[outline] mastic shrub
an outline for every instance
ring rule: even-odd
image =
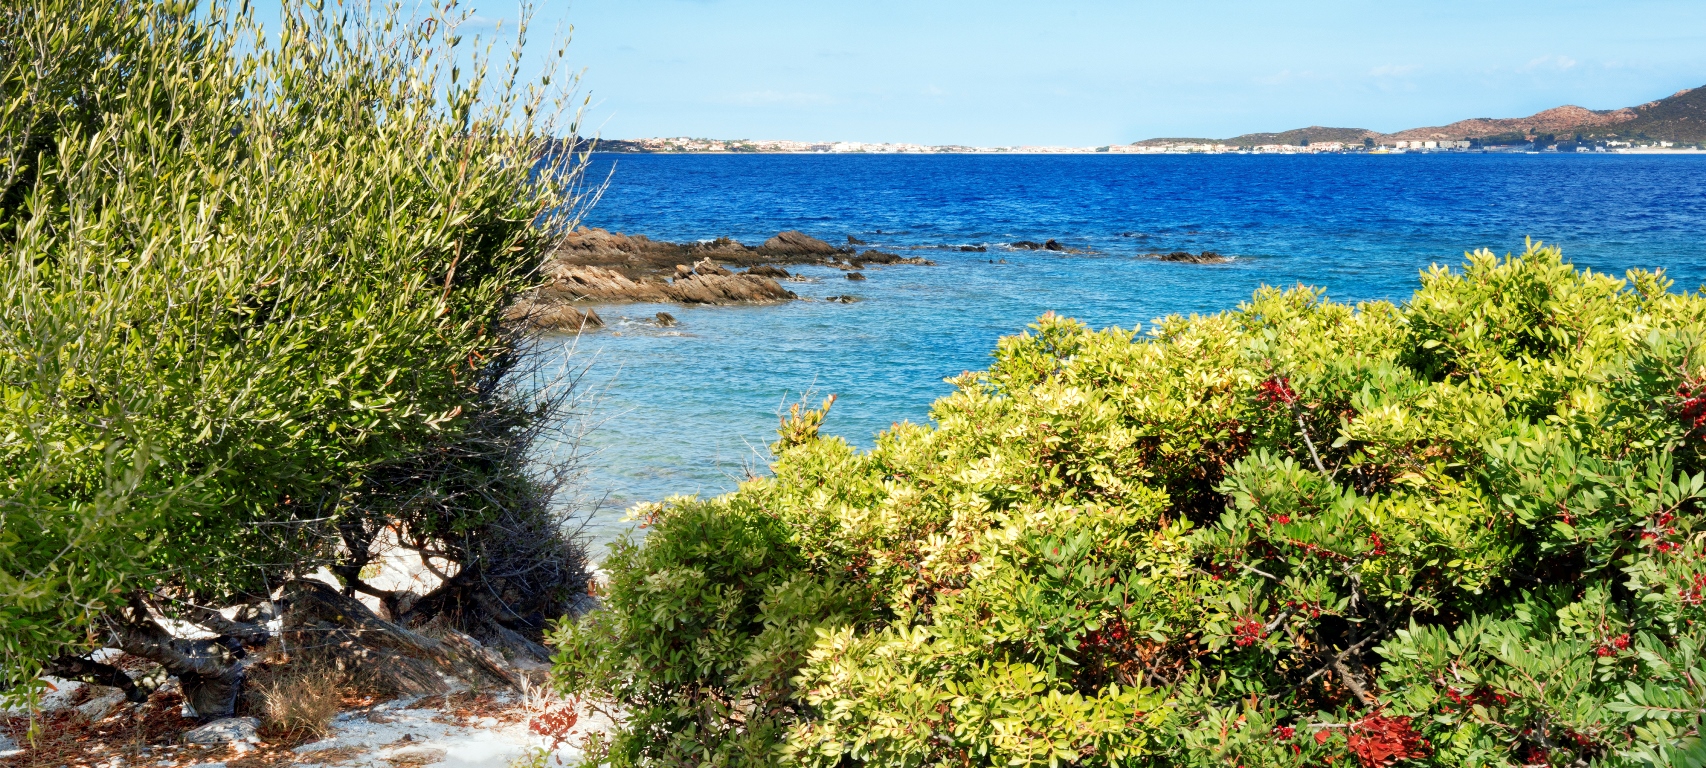
[[[159,611],[263,601],[282,580],[364,556],[373,531],[390,526],[404,541],[452,553],[492,517],[538,490],[520,464],[471,443],[527,430],[529,404],[502,380],[518,347],[500,322],[574,207],[567,158],[540,159],[554,128],[546,92],[516,81],[516,68],[488,70],[486,54],[467,52],[452,6],[423,7],[414,19],[394,7],[285,2],[275,26],[264,31],[244,4],[138,0],[20,0],[0,8],[0,692],[33,677],[46,661],[113,642],[107,630]]]
[[[1573,268],[1557,250],[1534,246],[1518,258],[1472,253],[1460,270],[1430,269],[1408,302],[1343,305],[1312,289],[1262,290],[1233,312],[1159,320],[1146,334],[1043,316],[1027,334],[1002,340],[988,371],[963,375],[931,411],[933,425],[897,424],[866,453],[816,431],[825,411],[794,413],[775,448],[774,472],[718,499],[681,498],[636,510],[646,533],[611,550],[603,610],[558,628],[557,680],[566,691],[613,700],[627,715],[601,758],[613,765],[1122,765],[1127,766],[1706,765],[1700,728],[1706,697],[1706,534],[1699,521],[1706,487],[1706,297],[1673,292],[1661,274],[1636,271],[1621,279]]]

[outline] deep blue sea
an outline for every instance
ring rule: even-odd
[[[995,343],[1050,309],[1098,328],[1143,326],[1158,316],[1232,309],[1261,285],[1316,284],[1338,301],[1405,300],[1429,264],[1457,265],[1466,250],[1521,251],[1525,236],[1560,245],[1576,265],[1620,274],[1629,267],[1664,268],[1683,290],[1706,284],[1706,156],[1431,154],[1427,155],[1163,156],[597,155],[589,173],[609,186],[584,224],[679,242],[729,236],[754,246],[781,230],[798,229],[838,245],[850,234],[878,249],[931,258],[938,265],[866,268],[866,282],[849,282],[839,270],[803,267],[789,288],[810,299],[846,293],[862,299],[850,305],[809,299],[777,306],[701,307],[622,305],[599,309],[608,330],[555,341],[553,352],[585,367],[591,493],[608,497],[587,531],[602,541],[620,532],[623,507],[676,494],[726,493],[749,471],[763,473],[779,412],[803,396],[839,395],[825,429],[862,446],[895,421],[926,421],[930,404],[949,390],[943,378],[986,366]],[[1143,253],[1210,250],[1236,258],[1225,265],[1165,264]],[[1088,255],[1009,250],[1003,243],[1051,239]],[[681,323],[666,330],[650,322],[657,311],[670,311]],[[988,253],[961,253],[961,245],[987,245]]]

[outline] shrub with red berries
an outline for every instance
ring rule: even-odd
[[[1462,270],[1432,269],[1405,303],[1335,304],[1313,289],[1262,290],[1235,312],[1163,319],[1143,334],[1046,316],[1028,334],[1002,340],[990,370],[954,379],[957,390],[934,405],[932,425],[898,424],[866,451],[815,433],[821,417],[787,426],[772,474],[719,499],[678,499],[656,510],[646,539],[619,545],[606,561],[605,608],[557,632],[558,678],[569,691],[615,702],[631,717],[609,746],[614,764],[963,765],[1333,768],[1488,765],[1679,766],[1701,751],[1706,701],[1706,443],[1706,297],[1675,292],[1657,272],[1617,277],[1576,270],[1555,250],[1535,247],[1519,258],[1473,253]]]

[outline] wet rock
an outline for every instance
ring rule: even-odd
[[[1022,250],[1040,250],[1044,249],[1044,244],[1031,241],[1017,241],[1010,244],[1011,248]]]
[[[535,295],[512,306],[506,313],[506,320],[525,323],[537,328],[558,330],[578,333],[605,326],[604,320],[591,308],[577,308],[560,298]]]
[[[921,257],[902,257],[897,254],[868,250],[862,254],[849,260],[849,265],[858,270],[867,264],[891,265],[896,264],[923,265],[934,265],[934,263]]]
[[[987,246],[977,245],[979,246],[971,246],[962,246],[958,249],[962,252],[987,252]]]
[[[1206,251],[1194,254],[1186,251],[1176,251],[1174,252],[1149,254],[1153,257],[1163,261],[1180,263],[1201,264],[1216,264],[1230,262],[1230,258],[1211,251]]]
[[[661,327],[672,327],[678,324],[676,320],[671,314],[665,312],[658,312],[656,315],[657,324]]]
[[[851,246],[866,245],[865,241],[859,239],[852,235],[847,235],[847,244]]]
[[[576,302],[580,301],[706,304],[785,301],[796,297],[770,278],[745,274],[733,274],[717,268],[701,273],[677,274],[674,280],[668,282],[646,277],[631,279],[614,269],[595,267],[577,267],[558,264],[550,273],[551,281],[539,291],[534,301]]]
[[[859,281],[863,281],[867,279],[865,275],[859,272],[849,272],[846,276],[848,280]]]
[[[215,721],[185,733],[182,738],[185,743],[208,746],[222,746],[236,743],[241,744],[258,743],[258,735],[259,719],[252,717],[233,717]]]
[[[897,254],[868,250],[851,260],[855,264],[894,264],[906,261],[907,260]]]
[[[790,273],[781,268],[769,265],[761,265],[748,268],[744,274],[759,277],[764,277],[780,279],[784,279],[790,277]]]
[[[856,297],[848,295],[836,295],[826,297],[825,301],[833,303],[839,303],[850,304],[859,300]]]
[[[792,256],[807,255],[830,256],[840,253],[834,246],[798,231],[785,231],[771,238],[758,248],[759,253],[767,255]]]
[[[1050,239],[1043,244],[1043,249],[1045,250],[1058,252],[1066,249],[1054,239]]]

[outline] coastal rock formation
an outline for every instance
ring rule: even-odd
[[[834,256],[843,252],[829,244],[798,231],[785,231],[768,240],[757,249],[760,253],[770,255],[796,256],[801,255]]]
[[[692,268],[679,264],[674,278],[667,281],[650,277],[631,279],[616,269],[592,266],[573,266],[557,264],[550,274],[552,281],[539,290],[538,299],[544,301],[574,302],[587,301],[610,302],[671,302],[691,304],[729,304],[745,302],[776,302],[795,298],[794,294],[784,289],[772,279],[748,274],[736,274],[702,260]]]
[[[867,279],[864,274],[857,272],[849,272],[846,276],[847,279],[855,281],[863,281]]]
[[[1149,254],[1150,257],[1169,262],[1197,264],[1216,264],[1230,262],[1230,258],[1211,251],[1206,251],[1194,254],[1186,251],[1176,251],[1168,253],[1155,253]]]
[[[583,228],[566,235],[551,259],[551,265],[593,266],[617,270],[632,279],[650,275],[671,274],[677,265],[696,264],[708,259],[716,266],[745,268],[769,264],[824,263],[853,251],[837,249],[820,240],[796,231],[783,232],[755,248],[726,237],[701,242],[679,243],[652,240],[643,235],[625,235],[596,228]]]
[[[784,231],[755,248],[727,238],[685,244],[655,241],[641,235],[628,235],[585,227],[567,235],[540,272],[547,282],[515,304],[506,317],[538,327],[577,331],[604,326],[596,312],[575,306],[584,303],[646,303],[721,304],[781,302],[799,298],[776,282],[791,275],[776,264],[813,264],[857,271],[867,264],[933,264],[928,260],[869,250],[855,257],[851,247],[839,248],[798,231]]]

